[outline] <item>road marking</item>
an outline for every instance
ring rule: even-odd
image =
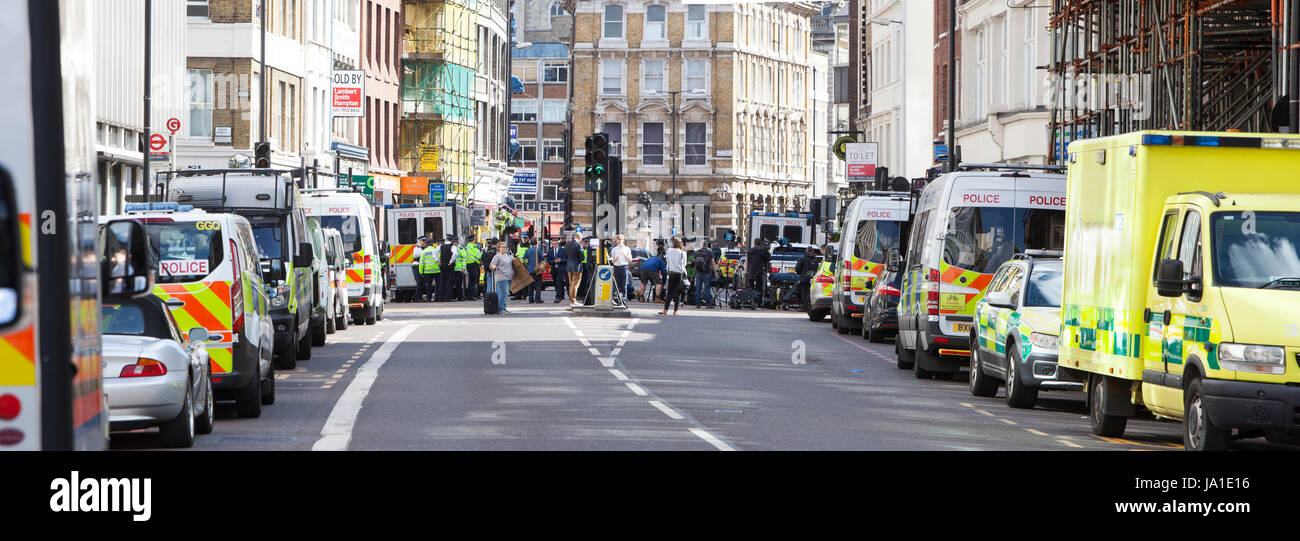
[[[585,336],[583,332],[580,330],[574,329],[574,332],[576,336],[581,337]]]
[[[589,347],[588,349],[589,353],[593,355],[594,356],[600,356],[600,355],[599,351],[595,348],[593,347]],[[588,346],[591,344],[587,344]]]
[[[1000,421],[1005,423],[1006,424],[1011,425],[1015,425],[1019,424],[1015,422],[1007,419],[999,418]]]
[[[365,399],[377,378],[379,370],[386,362],[398,345],[421,325],[413,324],[404,327],[392,335],[361,367],[337,401],[321,431],[322,437],[313,444],[312,451],[347,450],[356,421]]]
[[[590,348],[592,345],[587,339],[583,338],[579,338],[580,344],[581,342],[583,346]]]
[[[625,385],[635,394],[639,396],[645,396],[648,394],[645,390],[635,383],[629,382],[625,382]]]
[[[620,353],[622,348],[621,347],[617,347],[611,351],[611,356],[616,356]]]
[[[620,370],[611,368],[609,371],[620,381],[627,381],[628,377],[623,373]]]
[[[613,367],[615,363],[616,359],[615,357],[597,357],[598,359],[604,367],[609,368]],[[625,377],[619,379],[627,379]]]
[[[658,409],[670,418],[676,420],[681,420],[685,418],[674,410],[668,407],[658,400],[652,400],[648,402],[653,406]]]
[[[987,416],[996,417],[994,414],[985,410],[976,408],[975,411],[982,414]]]
[[[571,320],[571,318],[566,316],[566,317],[561,318],[567,326],[575,331],[578,330],[574,323]]]
[[[1058,439],[1059,442],[1071,447],[1076,448],[1082,448],[1084,447],[1080,445],[1065,439],[1061,438],[1062,439]]]
[[[1035,429],[1029,428],[1025,428],[1026,431],[1032,434],[1034,434],[1040,436],[1049,437],[1049,435],[1048,434]]]
[[[959,405],[970,408],[974,408],[974,406],[972,403],[964,402],[960,402]]]
[[[626,341],[626,339],[621,339],[617,342],[616,346],[618,347],[622,347],[625,345]]]
[[[629,335],[631,331],[629,330],[625,330],[621,332],[620,336],[623,338],[627,338]]]
[[[702,439],[711,444],[716,448],[723,451],[735,451],[736,449],[722,441],[712,434],[705,430],[698,428],[690,428],[691,432]]]
[[[830,335],[852,346],[868,353],[880,359],[893,364],[897,363],[896,359],[892,359],[881,354],[875,350],[854,342],[836,333],[829,334]]]

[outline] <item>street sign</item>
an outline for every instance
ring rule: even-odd
[[[613,266],[602,265],[597,268],[596,277],[595,306],[599,309],[612,309],[613,305]]]
[[[840,160],[844,161],[846,158],[846,145],[852,143],[856,143],[856,139],[851,136],[845,135],[838,138],[833,145],[833,152]]]
[[[333,72],[331,81],[332,111],[332,117],[363,117],[365,113],[365,70],[338,70]]]
[[[949,155],[948,146],[945,144],[934,144],[934,161],[938,162],[941,161],[945,161],[949,159]]]
[[[533,195],[538,193],[539,182],[537,169],[516,169],[507,190],[508,194],[526,194]]]
[[[155,133],[150,136],[148,147],[149,146],[148,160],[157,161],[164,161],[168,159],[169,153],[169,141],[167,137],[159,133]]]
[[[435,183],[431,182],[429,185],[429,201],[432,203],[443,203],[446,199],[446,183]]]
[[[354,175],[351,180],[354,183],[360,184],[362,187],[362,194],[368,199],[373,199],[373,196],[375,188],[375,177],[371,175]]]
[[[867,143],[850,143],[845,145],[845,150],[847,169],[847,181],[852,182],[866,182],[874,179],[877,162],[877,152],[878,144],[873,142]]]
[[[181,126],[180,119],[173,117],[166,122],[166,126],[170,131],[172,135],[175,135],[179,130]]]

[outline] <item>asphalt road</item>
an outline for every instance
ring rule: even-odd
[[[893,344],[872,344],[854,335],[842,335],[795,312],[682,309],[679,316],[659,316],[655,305],[637,303],[629,319],[576,317],[546,294],[546,305],[510,304],[510,315],[485,316],[478,302],[388,305],[385,320],[373,326],[352,326],[334,335],[295,370],[277,372],[277,401],[257,419],[237,419],[232,404],[219,404],[215,432],[198,438],[195,450],[1062,450],[1181,450],[1181,425],[1147,418],[1131,419],[1124,438],[1099,438],[1089,432],[1081,393],[1043,392],[1037,409],[1020,410],[1007,407],[1003,399],[971,397],[963,373],[952,381],[919,380],[893,363]],[[113,449],[157,448],[156,430],[113,434]],[[1234,441],[1234,449],[1294,449],[1256,440]]]

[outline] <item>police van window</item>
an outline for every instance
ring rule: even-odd
[[[779,237],[779,227],[774,224],[766,224],[759,227],[759,238],[768,241],[776,241]]]
[[[1019,246],[1019,252],[1030,249],[1064,250],[1064,243],[1065,217],[1063,211],[1051,209],[1016,209],[1020,218],[1019,223],[1023,224],[1024,238],[1023,246]]]
[[[1022,209],[1006,207],[954,207],[950,213],[944,248],[943,259],[951,265],[968,270],[984,273],[993,273],[997,267],[1014,255],[1027,249],[1064,249],[1064,211],[1052,209]]]
[[[259,259],[285,259],[283,248],[285,244],[284,235],[283,218],[276,216],[252,216],[250,220],[258,250],[260,254]]]
[[[360,234],[360,222],[357,216],[345,216],[334,215],[321,217],[323,227],[333,228],[339,231],[342,238],[342,242],[345,256],[350,260],[353,254],[362,250],[362,238]],[[415,243],[414,238],[410,243]]]
[[[159,263],[156,281],[160,283],[174,283],[199,281],[206,277],[220,265],[224,259],[224,239],[221,233],[221,221],[197,221],[195,222],[153,222],[145,224],[146,229],[157,252]]]
[[[405,245],[416,244],[419,235],[417,227],[418,223],[415,218],[399,218],[397,221],[397,244],[401,244]]]
[[[1279,280],[1285,278],[1300,278],[1300,213],[1294,212],[1216,212],[1211,215],[1211,255],[1216,286],[1258,288],[1267,285],[1271,288],[1296,289],[1296,280]]]
[[[919,229],[913,233],[910,239],[910,245],[908,249],[908,256],[907,260],[909,269],[919,269],[923,264],[925,239],[929,234],[929,230],[931,226],[929,218],[934,210],[926,210],[917,217],[915,224],[919,224]]]
[[[900,222],[869,220],[860,220],[857,226],[857,233],[854,246],[854,256],[859,259],[865,260],[875,263],[885,263],[889,250],[899,248],[901,235]]]
[[[443,225],[443,219],[440,217],[424,217],[424,235],[429,239],[430,243],[434,243],[441,242],[445,235]]]
[[[803,241],[803,227],[795,225],[785,225],[782,230],[782,236],[793,243],[799,243]]]
[[[1160,233],[1157,256],[1154,262],[1152,274],[1153,285],[1158,277],[1159,264],[1163,260],[1171,258],[1177,237],[1175,232],[1177,223],[1178,213],[1174,211],[1166,214],[1164,218]]]

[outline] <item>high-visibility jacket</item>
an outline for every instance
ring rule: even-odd
[[[424,249],[420,256],[420,272],[423,274],[435,274],[440,272],[438,257],[438,251],[435,247],[431,246]]]
[[[477,264],[482,258],[482,252],[479,246],[475,243],[468,243],[461,251],[466,260],[467,264]]]
[[[517,248],[516,253],[516,257],[522,259],[527,249],[528,248],[521,243]]]
[[[464,272],[468,263],[470,258],[468,257],[469,253],[468,247],[461,247],[456,253],[454,261],[454,270],[458,272]]]

